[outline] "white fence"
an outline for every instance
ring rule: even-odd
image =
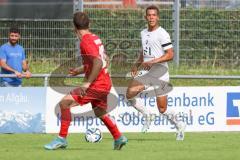
[[[213,75],[173,75],[169,77],[172,79],[212,79],[221,80],[226,79],[235,80],[239,80],[240,78],[240,76],[231,76],[225,75],[227,76]],[[85,75],[73,76],[58,74],[34,74],[33,73],[32,78],[44,78],[44,82],[43,83],[45,87],[49,86],[48,82],[50,78],[83,78],[84,76]],[[130,76],[126,76],[121,74],[114,74],[110,76],[113,78],[131,78]],[[16,75],[2,74],[0,74],[0,77],[16,77]]]

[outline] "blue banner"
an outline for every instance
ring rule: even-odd
[[[1,87],[0,92],[0,133],[41,133],[45,132],[45,117],[46,95],[46,88],[40,87]]]

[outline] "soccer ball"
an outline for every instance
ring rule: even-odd
[[[89,130],[88,128],[85,134],[85,139],[87,142],[96,143],[101,141],[103,136],[102,135],[101,131],[99,130],[101,129],[95,128],[90,128]]]

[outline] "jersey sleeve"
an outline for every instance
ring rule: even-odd
[[[0,59],[2,60],[6,60],[6,52],[5,52],[3,47],[0,47]]]
[[[91,56],[97,58],[101,58],[99,52],[99,47],[93,42],[95,41],[84,41],[86,42],[82,43],[82,48],[86,54],[86,55]]]
[[[26,57],[24,48],[22,48],[22,61],[26,60]]]
[[[170,36],[167,31],[164,30],[161,34],[160,39],[163,50],[167,50],[173,47]]]

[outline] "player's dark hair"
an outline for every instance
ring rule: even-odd
[[[150,10],[156,10],[157,12],[158,17],[160,12],[158,7],[154,5],[151,5],[147,7],[146,10],[146,16],[149,9]]]
[[[89,28],[89,24],[90,22],[89,18],[87,14],[83,12],[76,12],[73,17],[73,21],[74,25],[77,29],[87,29]]]
[[[16,33],[20,34],[20,31],[18,27],[14,26],[15,27],[11,27],[9,30],[9,33]]]

